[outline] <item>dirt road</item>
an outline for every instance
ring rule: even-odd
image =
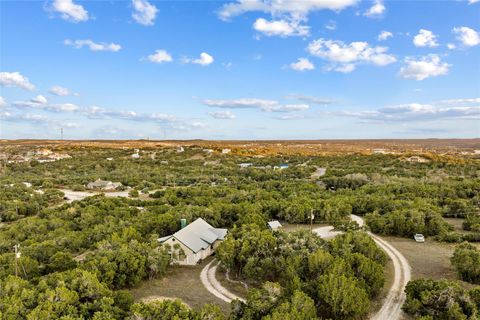
[[[401,308],[405,299],[404,289],[411,277],[411,269],[409,264],[405,257],[395,248],[386,241],[375,235],[369,232],[368,233],[380,248],[389,256],[393,263],[394,271],[394,280],[381,308],[378,312],[371,316],[370,320],[399,320],[403,318],[403,313]],[[229,291],[220,284],[215,277],[215,273],[217,268],[218,263],[214,260],[205,266],[201,273],[201,281],[207,290],[220,299],[228,303],[235,299],[244,300]],[[332,227],[327,226],[312,230],[322,237],[334,237],[341,232],[334,231]],[[359,224],[359,226],[364,226],[364,222],[362,218],[358,216],[352,215],[351,219]]]
[[[221,283],[216,279],[215,274],[218,266],[218,262],[214,259],[209,263],[205,266],[200,275],[201,281],[202,283],[208,291],[220,299],[228,303],[229,303],[233,300],[238,299],[241,301],[246,301],[239,297],[221,285]]]

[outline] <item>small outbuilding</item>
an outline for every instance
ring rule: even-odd
[[[270,221],[267,223],[270,230],[275,231],[279,230],[282,226],[278,220],[272,220],[274,221]]]
[[[194,265],[214,253],[215,250],[218,246],[226,237],[228,230],[220,228],[215,228],[199,217],[198,219],[171,235],[157,239],[160,243],[169,246],[173,262],[183,265]]]

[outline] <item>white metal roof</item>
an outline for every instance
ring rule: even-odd
[[[269,228],[273,230],[282,227],[282,226],[279,221],[276,220],[268,222],[268,224]]]
[[[167,240],[172,236],[190,249],[195,253],[201,250],[206,248],[216,241],[224,239],[227,233],[227,229],[214,228],[203,219],[199,218],[193,222],[177,232],[170,236],[163,237],[158,239],[159,242],[163,242]]]

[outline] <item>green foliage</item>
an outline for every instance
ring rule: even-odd
[[[452,265],[455,267],[460,278],[471,283],[480,284],[480,251],[473,245],[465,242],[457,246],[451,259]]]
[[[418,279],[409,282],[406,287],[406,301],[403,307],[404,311],[416,317],[416,319],[437,319],[442,320],[459,319],[477,319],[479,314],[478,303],[477,289],[474,289],[469,292],[462,288],[458,283],[444,280]]]

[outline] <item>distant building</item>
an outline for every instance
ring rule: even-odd
[[[184,152],[184,148],[181,146],[177,148],[177,153],[181,153]]]
[[[231,151],[231,149],[225,148],[226,149],[222,149],[222,154],[229,154]]]
[[[215,228],[199,217],[198,219],[171,235],[157,239],[159,242],[170,247],[173,262],[183,265],[195,265],[201,260],[211,255],[218,246],[225,238],[227,234],[227,229]]]
[[[274,166],[274,168],[273,166],[274,170],[283,170],[289,168],[289,165],[287,164],[282,164],[278,166]]]
[[[407,157],[406,161],[416,163],[426,163],[430,161],[430,160],[427,159],[419,156],[412,156],[408,158]]]
[[[116,182],[106,181],[99,179],[96,180],[96,181],[88,183],[87,185],[87,189],[98,189],[106,191],[113,190],[114,190],[122,186],[122,183],[120,182]]]
[[[275,220],[271,221],[270,221],[267,223],[270,230],[275,231],[279,230],[282,226],[279,221]]]
[[[253,163],[241,163],[239,164],[240,168],[247,168],[253,165],[251,164]]]
[[[21,155],[13,155],[8,161],[8,163],[21,163],[26,162],[29,160]]]
[[[107,161],[113,161],[113,158],[109,157],[110,158],[106,158]]]

